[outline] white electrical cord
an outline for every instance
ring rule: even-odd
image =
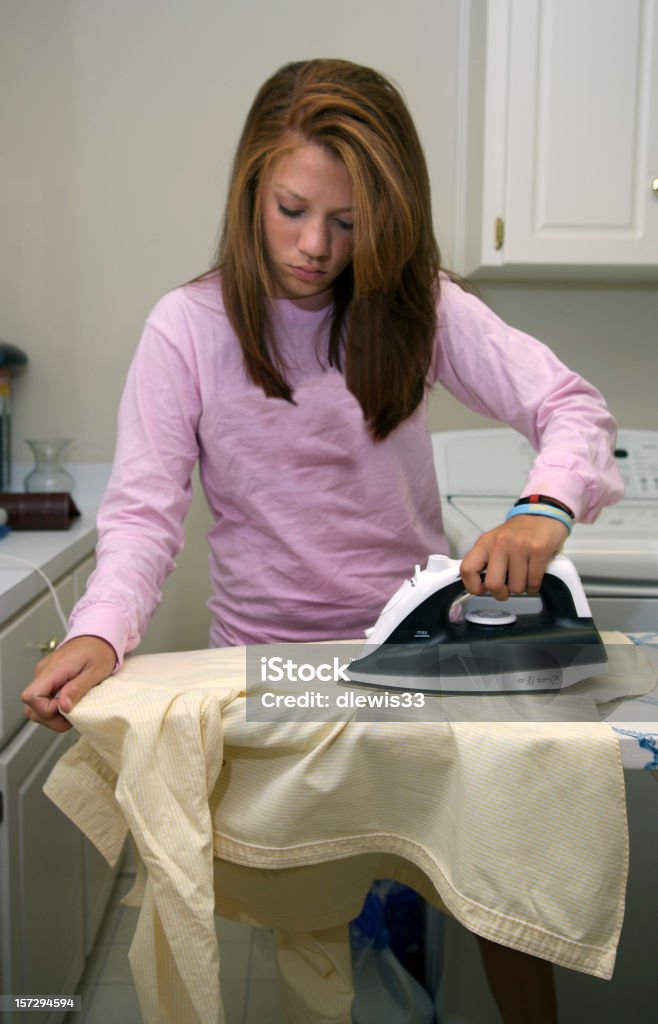
[[[5,554],[0,551],[0,558],[14,562],[23,564],[39,574],[46,584],[52,597],[55,608],[62,624],[65,632],[68,632],[68,620],[63,611],[53,584],[46,574],[37,566],[26,559]]]

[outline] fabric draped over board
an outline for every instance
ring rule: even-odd
[[[628,851],[624,781],[619,745],[613,731],[600,721],[590,684],[580,684],[579,721],[464,721],[458,701],[443,721],[250,721],[246,712],[244,647],[129,658],[119,673],[88,693],[69,717],[82,738],[57,762],[44,791],[76,823],[110,863],[116,863],[128,832],[132,833],[141,861],[137,885],[129,899],[142,905],[130,956],[143,1017],[147,1024],[223,1022],[214,913],[280,931],[279,957],[293,1021],[348,1021],[351,993],[346,923],[358,915],[372,879],[385,876],[407,883],[476,933],[573,969],[610,978],[623,917]],[[612,672],[604,683],[603,699],[646,692],[655,686],[655,668],[638,667],[623,681]]]

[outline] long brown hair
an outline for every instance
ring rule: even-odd
[[[274,292],[264,245],[261,211],[261,188],[270,167],[285,151],[303,142],[323,146],[342,160],[353,184],[354,242],[352,261],[335,282],[328,357],[331,364],[344,372],[347,386],[359,402],[373,438],[382,439],[417,408],[425,392],[436,320],[440,258],[432,227],[429,178],[421,145],[408,109],[396,87],[380,73],[344,60],[319,59],[286,64],[261,87],[249,112],[235,156],[219,250],[212,271],[220,270],[225,309],[241,344],[247,373],[270,396],[294,400],[271,328],[266,297]]]

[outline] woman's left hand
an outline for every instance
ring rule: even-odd
[[[497,527],[481,535],[461,563],[461,576],[467,591],[477,596],[489,592],[498,600],[505,600],[512,594],[537,595],[547,564],[560,550],[568,536],[567,526],[555,519],[537,515],[518,515]]]

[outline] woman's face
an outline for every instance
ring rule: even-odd
[[[333,283],[351,260],[353,241],[352,185],[343,162],[328,150],[316,144],[301,144],[281,157],[273,164],[264,182],[263,193],[263,226],[266,255],[275,286],[273,297],[291,299],[304,308],[319,309],[330,302]]]

